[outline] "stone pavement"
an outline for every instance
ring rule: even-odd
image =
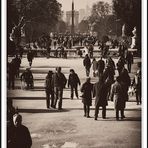
[[[21,90],[20,87],[21,84],[19,79],[16,80],[16,90],[8,90],[8,97],[13,99],[13,105],[18,108],[23,117],[23,123],[29,128],[33,140],[33,144],[32,148],[71,148],[136,148],[140,148],[141,142],[141,105],[136,105],[135,96],[130,97],[130,101],[126,103],[126,108],[125,112],[126,118],[122,121],[115,121],[115,113],[113,107],[113,102],[108,101],[107,112],[107,119],[101,119],[101,112],[99,115],[98,121],[94,121],[94,99],[92,105],[90,114],[91,118],[87,118],[83,117],[83,107],[81,99],[77,100],[78,99],[71,100],[69,99],[70,91],[67,87],[64,91],[63,110],[61,111],[54,109],[47,110],[45,103],[44,80],[49,69],[54,71],[54,67],[61,66],[64,73],[68,78],[69,69],[73,68],[79,76],[82,83],[85,81],[85,70],[83,66],[83,59],[57,59],[35,58],[33,62],[32,68],[35,81],[35,90]],[[132,68],[131,79],[134,75],[137,69],[136,63],[140,61],[140,59],[136,58],[134,60],[135,63]],[[23,58],[21,66],[21,73],[27,66],[28,68],[28,63],[26,58]],[[98,78],[92,78],[92,83],[96,82]],[[118,59],[114,59],[116,63]],[[92,71],[90,76],[92,77]]]

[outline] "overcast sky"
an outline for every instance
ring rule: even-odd
[[[85,9],[87,5],[91,7],[93,4],[94,3],[99,1],[103,1],[107,2],[111,4],[112,2],[112,0],[74,0],[75,6],[75,10],[84,9]],[[67,11],[71,10],[71,6],[72,0],[57,0],[58,2],[62,4],[62,10]]]

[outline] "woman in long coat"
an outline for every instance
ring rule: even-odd
[[[102,118],[105,119],[106,117],[106,106],[108,105],[107,98],[107,91],[106,86],[104,82],[102,75],[100,78],[99,76],[99,80],[98,82],[94,84],[93,91],[93,97],[96,97],[95,102],[95,120],[97,120],[98,115],[99,111],[99,107],[102,107]]]
[[[123,94],[124,93],[123,90],[122,85],[120,83],[120,78],[119,75],[116,79],[115,83],[113,84],[111,89],[111,93],[110,98],[111,96],[111,101],[115,102],[114,103],[114,107],[116,112],[116,119],[119,120],[119,110],[121,113],[121,119],[125,118],[124,117],[125,102],[126,102],[125,98]]]
[[[87,78],[85,83],[83,84],[81,88],[81,92],[83,93],[81,97],[82,97],[82,102],[84,105],[84,116],[88,118],[89,118],[90,107],[92,104],[92,97],[93,85],[94,84],[90,83],[90,78]]]

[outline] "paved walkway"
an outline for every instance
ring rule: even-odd
[[[47,110],[45,104],[45,93],[43,89],[38,89],[38,86],[43,86],[44,79],[46,74],[41,71],[48,71],[48,67],[54,70],[53,67],[59,66],[63,67],[64,73],[68,76],[66,73],[68,73],[70,68],[73,68],[79,76],[82,83],[85,81],[85,70],[82,64],[83,59],[57,59],[35,58],[33,62],[34,72],[36,73],[34,77],[36,78],[35,82],[36,90],[28,91],[19,89],[13,90],[8,90],[8,96],[16,98],[13,101],[13,105],[18,108],[23,117],[23,123],[29,128],[33,140],[33,144],[32,148],[140,148],[141,142],[141,105],[136,105],[135,98],[134,96],[130,97],[130,102],[127,102],[126,107],[125,114],[126,118],[122,121],[115,121],[115,112],[113,108],[113,102],[108,101],[107,112],[107,119],[102,119],[100,111],[98,121],[94,121],[94,99],[93,101],[90,114],[91,118],[87,118],[83,117],[83,107],[81,99],[77,100],[78,99],[70,100],[69,97],[69,89],[65,89],[64,93],[63,108],[65,108],[61,111],[54,109]],[[24,58],[22,62],[22,66],[21,70],[28,66],[28,61]],[[133,67],[131,77],[132,78],[137,69],[136,64],[134,64]],[[16,85],[20,87],[20,80],[16,80]],[[140,59],[135,59],[135,63],[140,62]],[[96,82],[98,78],[93,78],[92,81]],[[41,77],[41,81],[36,79]],[[115,63],[117,60],[115,58]],[[92,78],[92,72],[91,75]]]

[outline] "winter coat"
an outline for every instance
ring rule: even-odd
[[[103,72],[103,71],[105,67],[105,62],[103,60],[99,60],[98,63],[98,72]]]
[[[67,80],[63,73],[57,73],[57,72],[53,74],[52,79],[52,83],[54,87],[65,88],[65,87]]]
[[[91,61],[89,57],[85,57],[83,61],[83,65],[87,68],[85,69],[89,69],[91,66]]]
[[[91,106],[92,104],[92,98],[93,84],[91,83],[86,82],[82,85],[81,90],[82,94],[83,92],[82,96],[82,100],[83,104]]]
[[[68,87],[71,86],[76,87],[78,84],[81,85],[80,80],[77,74],[75,73],[69,75],[68,83]]]
[[[92,67],[94,71],[96,71],[98,67],[97,61],[95,60],[93,61],[92,62]]]
[[[122,89],[122,85],[118,82],[116,82],[112,85],[111,90],[110,98],[111,96],[111,101],[114,101],[114,108],[117,109],[121,110],[125,108],[125,103],[126,101],[123,95],[124,93]]]
[[[96,97],[95,102],[95,106],[102,106],[103,107],[108,105],[107,100],[107,91],[105,83],[101,82],[98,82],[94,84],[93,91],[93,97]]]

